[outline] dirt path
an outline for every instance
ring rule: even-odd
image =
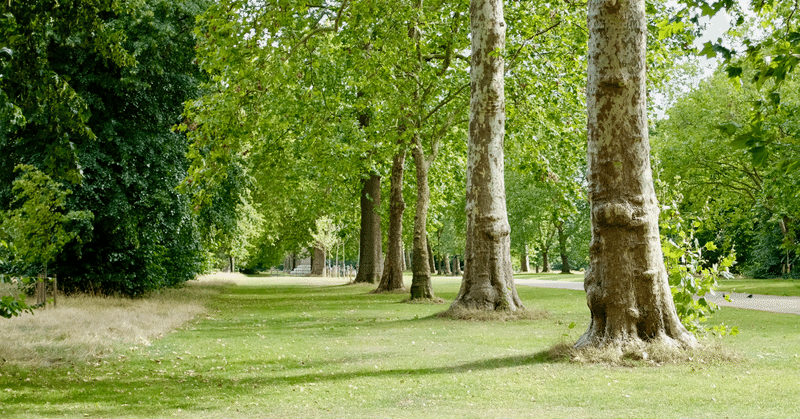
[[[720,306],[780,313],[800,315],[800,297],[790,297],[752,294],[734,293],[727,293],[717,292],[715,296],[707,297],[707,300],[714,302]],[[553,281],[529,279],[522,279],[516,280],[516,284],[535,287],[569,289],[574,290],[583,290],[583,282]],[[726,294],[730,295],[732,301],[725,300],[723,296]]]

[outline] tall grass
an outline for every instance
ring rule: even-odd
[[[16,364],[34,367],[42,367],[57,364],[71,364],[93,362],[110,354],[122,347],[137,346],[149,346],[153,340],[158,339],[206,310],[203,297],[217,293],[219,289],[207,284],[202,287],[192,284],[180,289],[167,289],[144,298],[138,299],[83,295],[60,297],[56,309],[52,305],[36,310],[34,314],[27,314],[0,321],[0,363]]]

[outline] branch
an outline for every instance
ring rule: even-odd
[[[470,87],[470,83],[466,83],[460,87],[457,91],[453,93],[444,99],[425,116],[422,120],[423,123],[431,117],[443,107],[452,101],[466,89]]]
[[[544,34],[554,29],[559,26],[562,22],[559,20],[550,26],[534,34],[530,37],[523,41],[522,47],[518,48],[516,52],[507,65],[505,71],[507,72],[513,68],[517,63],[517,59],[522,51],[527,45],[531,41],[536,37]]]
[[[300,39],[299,41],[292,46],[287,57],[283,60],[285,61],[292,56],[296,48],[300,45],[308,41],[312,37],[320,33],[329,32],[338,32],[345,7],[347,6],[348,0],[343,0],[338,10],[333,26],[323,27],[315,29],[311,31]]]

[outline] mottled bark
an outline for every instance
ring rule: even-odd
[[[387,251],[384,267],[379,286],[374,292],[378,293],[405,289],[403,278],[404,257],[402,245],[402,226],[405,203],[402,193],[406,150],[402,149],[394,156],[390,181],[390,212]]]
[[[326,251],[322,248],[316,245],[311,253],[311,268],[309,276],[325,276],[326,255]]]
[[[442,269],[442,273],[445,275],[452,275],[452,272],[450,267],[450,263],[451,263],[449,254],[445,253],[442,258],[443,265]]]
[[[520,271],[524,273],[530,272],[529,271],[528,254],[527,249],[527,245],[524,245],[520,257]]]
[[[558,225],[557,230],[559,245],[560,256],[562,264],[561,273],[566,274],[571,273],[571,272],[567,250],[567,236],[564,230],[563,225],[563,221]]]
[[[465,254],[466,264],[461,288],[450,309],[513,310],[523,307],[515,289],[510,252],[510,229],[507,217],[504,181],[504,154],[503,150],[505,122],[504,85],[504,70],[505,26],[502,0],[471,0],[470,8],[472,43],[471,76],[471,89],[467,175],[466,215],[467,219]]]
[[[362,180],[361,207],[359,268],[354,282],[359,283],[378,283],[382,273],[382,244],[381,217],[378,211],[381,201],[380,176],[373,174],[367,179]]]
[[[645,15],[645,0],[590,0],[588,14],[589,39],[587,100],[588,116],[588,195],[591,206],[592,240],[590,246],[590,266],[584,279],[591,319],[588,329],[576,343],[576,347],[594,347],[611,346],[623,350],[640,348],[645,341],[676,347],[697,346],[697,339],[683,327],[678,318],[671,295],[661,249],[658,227],[659,208],[654,191],[649,156],[645,82],[647,29]]]
[[[434,298],[431,280],[431,267],[429,255],[429,246],[426,228],[428,207],[430,200],[430,193],[428,181],[428,174],[430,163],[423,153],[420,139],[417,134],[412,152],[415,165],[417,197],[415,212],[413,236],[412,283],[410,289],[411,299],[419,299]]]

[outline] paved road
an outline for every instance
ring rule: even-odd
[[[800,297],[791,297],[751,294],[735,293],[727,293],[717,292],[715,296],[707,297],[707,300],[711,301],[721,306],[781,313],[800,315]],[[515,279],[515,284],[520,285],[548,288],[554,288],[576,290],[583,290],[583,282],[554,281],[530,279]],[[730,302],[724,299],[723,294],[729,294],[731,298]]]

